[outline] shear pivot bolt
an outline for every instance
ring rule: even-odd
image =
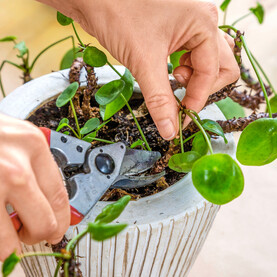
[[[101,173],[106,174],[110,174],[114,171],[115,167],[114,161],[110,155],[106,154],[98,154],[95,159],[95,163],[97,168]]]

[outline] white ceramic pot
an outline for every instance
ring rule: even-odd
[[[88,237],[83,239],[77,249],[82,272],[85,277],[100,276],[104,277],[115,276],[149,276],[158,277],[162,276],[169,277],[187,276],[204,242],[219,208],[203,199],[193,186],[190,173],[180,181],[165,190],[154,195],[130,202],[126,209],[117,221],[128,223],[129,227],[117,236],[109,240],[102,242],[91,241]],[[26,119],[32,111],[50,99],[56,96],[68,86],[68,69],[40,77],[18,88],[0,102],[0,111],[8,115],[22,119]],[[27,276],[39,277],[44,276],[53,276],[56,263],[54,258],[44,257],[35,257],[22,260],[22,265]],[[76,227],[70,228],[66,236],[70,238],[84,229],[87,221],[93,221],[95,217],[107,203],[103,202],[98,202],[86,219]],[[233,156],[235,152],[235,145],[232,135],[227,134],[228,144],[226,145],[221,138],[212,141],[215,152],[224,152]],[[96,69],[96,73],[100,85],[118,77],[114,72],[107,67]],[[201,112],[201,118],[218,119],[225,119],[216,105],[211,105]],[[23,245],[24,251],[52,251],[43,243],[32,246]],[[117,69],[123,74],[124,68],[118,65]],[[85,81],[85,71],[80,78]],[[139,86],[134,89],[139,91]]]

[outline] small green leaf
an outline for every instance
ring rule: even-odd
[[[68,124],[67,123],[63,123],[61,124],[57,127],[56,132],[58,132],[65,127],[68,127]]]
[[[277,95],[276,95],[270,99],[270,103],[271,107],[273,113],[277,113]]]
[[[267,119],[259,119],[253,122],[246,127],[243,131],[240,137],[237,148],[236,156],[239,162],[244,165],[255,166],[259,166],[269,164],[277,158],[277,119],[265,118]]]
[[[230,3],[232,1],[230,0],[224,0],[220,6],[220,9],[223,11],[225,11]]]
[[[116,99],[107,105],[106,106],[100,105],[100,111],[101,117],[105,120],[109,119],[111,117],[125,106],[125,103],[121,97],[117,97]],[[121,92],[127,101],[130,99],[133,93],[134,81],[134,79],[132,75],[128,69],[126,67],[122,80],[124,80],[125,84],[125,86],[122,92]]]
[[[208,119],[203,119],[202,121],[202,125],[204,129],[216,134],[222,137],[227,145],[228,141],[225,136],[222,128],[218,123],[212,120]]]
[[[137,147],[140,146],[145,150],[146,150],[145,146],[144,145],[144,141],[143,141],[140,139],[138,139],[138,140],[132,143],[130,147],[132,149]]]
[[[66,16],[59,12],[57,12],[57,21],[58,21],[60,25],[65,26],[66,26],[72,23],[73,21],[74,20]]]
[[[97,131],[95,131],[85,136],[82,140],[86,141],[90,143],[91,143],[96,136],[97,135]]]
[[[18,43],[13,47],[19,50],[20,55],[16,55],[20,58],[23,57],[28,51],[28,47],[27,49],[26,45],[24,41],[22,41]]]
[[[169,63],[167,64],[168,68],[168,74],[172,74],[173,72],[173,64],[171,63]]]
[[[64,133],[63,131],[63,134],[68,135],[70,134],[69,131],[65,131]]]
[[[170,55],[170,62],[173,66],[173,70],[174,69],[179,66],[180,66],[179,59],[180,61],[181,56],[187,52],[186,50],[182,50],[182,51],[175,52]]]
[[[106,54],[97,48],[92,46],[88,46],[85,50],[84,52],[83,59],[85,63],[93,67],[100,67],[104,66],[107,62],[107,58]]]
[[[233,119],[235,116],[235,118],[244,117],[245,115],[245,113],[243,107],[238,104],[239,103],[234,102],[231,98],[227,97],[227,98],[221,100],[217,102],[216,103],[216,104],[222,112],[226,118],[227,119]]]
[[[83,128],[81,128],[80,132],[82,135],[87,134],[91,132],[97,128],[100,124],[100,122],[98,118],[92,118],[88,120],[85,124]]]
[[[95,222],[105,223],[109,223],[118,218],[125,208],[129,202],[131,198],[129,195],[126,195],[115,202],[106,206],[103,208],[101,213],[96,217]]]
[[[120,80],[115,80],[108,83],[103,86],[96,92],[95,97],[96,101],[101,105],[106,105],[116,99],[123,90],[125,83],[123,80],[119,79]]]
[[[14,253],[12,253],[9,257],[5,259],[4,263],[2,265],[2,271],[3,277],[6,277],[11,274],[15,267],[20,261],[20,257],[19,257]]]
[[[64,127],[66,127],[63,125],[68,125],[69,124],[69,120],[66,118],[62,118],[64,119],[61,119],[56,130],[56,132],[58,132]]]
[[[121,231],[127,227],[127,224],[103,224],[93,223],[89,223],[88,226],[88,230],[91,236],[91,238],[97,241],[102,241],[110,238],[116,235],[121,232]]]
[[[215,204],[221,205],[229,202],[236,198],[242,193],[244,186],[244,178],[241,170],[237,163],[228,155],[220,153],[201,157],[198,161],[195,162],[192,168],[192,177],[193,183],[195,187],[202,196],[209,201]]]
[[[257,1],[257,6],[249,9],[256,17],[259,23],[262,24],[264,19],[264,9],[262,5],[258,2]]]
[[[71,67],[72,64],[74,60],[74,52],[75,54],[75,58],[84,56],[83,55],[83,52],[79,52],[80,48],[72,48],[66,52],[61,61],[60,66],[60,70],[66,69]]]
[[[196,152],[200,154],[202,156],[207,154],[208,150],[208,146],[206,141],[202,133],[200,132],[201,133],[197,133],[197,134],[194,138],[192,144],[192,148],[191,150]]]
[[[78,82],[73,82],[60,94],[56,101],[56,105],[57,107],[61,107],[67,104],[75,95],[79,87],[79,86]]]
[[[177,172],[180,172],[185,173],[190,172],[195,161],[202,157],[201,156],[199,153],[198,153],[194,151],[187,151],[189,152],[174,154],[170,159],[168,163],[169,168]]]
[[[7,36],[5,37],[0,39],[0,42],[9,42],[14,41],[18,38],[14,36]]]

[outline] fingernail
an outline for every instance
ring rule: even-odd
[[[170,140],[176,137],[176,131],[174,126],[171,120],[169,119],[163,119],[165,120],[158,121],[157,124],[158,129],[162,137],[166,140]]]
[[[177,79],[177,81],[182,84],[183,84],[187,83],[186,82],[183,76],[179,74],[177,74],[173,76]]]

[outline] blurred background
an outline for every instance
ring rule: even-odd
[[[241,197],[220,209],[206,242],[189,275],[191,277],[273,277],[277,276],[277,234],[276,230],[277,224],[277,161],[267,166],[261,167],[242,167],[245,175],[245,189]],[[31,60],[46,46],[64,37],[73,34],[71,26],[62,27],[57,23],[55,10],[32,0],[0,0],[1,5],[0,14],[0,38],[10,35],[18,37],[18,41],[24,40],[30,51]],[[264,23],[260,26],[255,17],[250,16],[236,26],[241,30],[246,31],[245,35],[250,49],[262,65],[276,89],[277,87],[277,0],[260,0],[266,11]],[[51,49],[39,59],[31,77],[37,77],[59,69],[61,59],[67,50],[71,49],[71,41],[67,40]],[[227,22],[230,23],[247,13],[249,8],[257,5],[255,0],[232,0],[228,9]],[[1,73],[4,86],[7,94],[23,83],[19,70],[6,64]],[[18,59],[12,43],[6,42],[0,44],[0,62],[6,59],[16,62]],[[80,36],[85,43],[90,43],[103,49],[94,38],[88,35],[76,24]],[[24,277],[19,267],[13,276]],[[118,64],[116,60],[109,56],[109,60],[114,64]],[[218,6],[223,0],[216,0]],[[220,13],[220,25],[222,22],[222,14]]]

